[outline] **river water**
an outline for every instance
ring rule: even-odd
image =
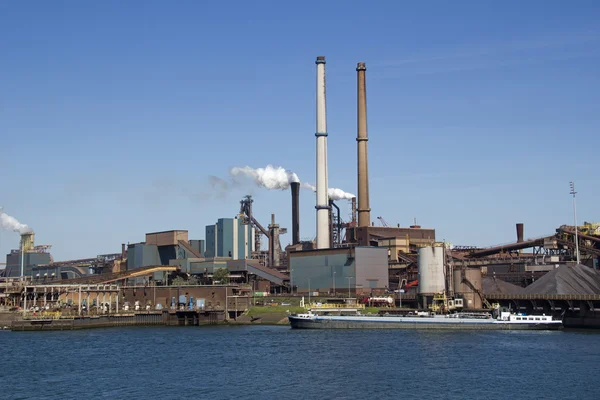
[[[137,399],[439,399],[600,399],[597,379],[600,362],[600,333],[581,331],[546,332],[367,330],[293,330],[284,326],[219,326],[215,327],[178,327],[118,328],[55,332],[0,332],[3,360],[0,370],[0,399],[83,399],[88,398]]]

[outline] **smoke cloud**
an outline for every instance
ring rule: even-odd
[[[26,225],[21,223],[15,218],[9,215],[4,212],[2,207],[0,207],[0,227],[7,230],[11,230],[18,233],[22,234],[27,233],[33,231]]]
[[[301,182],[298,176],[293,172],[282,167],[275,167],[272,165],[268,165],[264,168],[238,167],[231,168],[229,173],[233,176],[245,176],[253,179],[257,186],[266,188],[270,190],[274,189],[285,190],[289,188],[292,182],[300,182],[302,187],[316,192],[316,187],[308,183]],[[328,188],[328,194],[329,198],[335,201],[345,199],[353,199],[354,195],[337,188]]]
[[[230,173],[233,176],[245,176],[253,179],[256,185],[272,190],[273,189],[284,190],[288,189],[291,183],[300,181],[297,175],[294,173],[281,167],[275,167],[271,165],[268,165],[264,168],[257,168],[255,169],[248,166],[244,167],[237,167],[231,168]]]
[[[330,199],[335,201],[344,199],[351,200],[351,199],[356,196],[350,193],[349,193],[337,188],[328,188],[328,196]],[[310,184],[306,183],[302,183],[301,186],[314,192],[316,192],[316,187]]]
[[[349,193],[337,188],[329,188],[328,191],[328,195],[331,200],[340,200],[345,199],[350,200],[354,197],[357,197],[353,194]]]

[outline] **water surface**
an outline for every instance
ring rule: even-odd
[[[295,330],[282,326],[223,326],[219,327],[173,327],[123,328],[54,332],[0,332],[5,359],[0,370],[0,399],[67,399],[90,398],[137,399],[378,399],[402,398],[427,399],[595,399],[600,397],[596,382],[600,355],[600,333],[580,331],[546,332],[367,330]]]

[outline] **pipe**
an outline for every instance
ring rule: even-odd
[[[22,236],[21,239],[21,256],[20,275],[20,280],[24,280],[24,241]]]
[[[333,217],[331,222],[335,222],[334,224],[334,228],[337,232],[337,243],[332,243],[333,246],[337,245],[335,244],[340,244],[341,238],[341,223],[340,210],[333,200],[330,200],[330,206],[336,209],[337,212],[336,217],[336,221],[333,221]]]
[[[317,249],[330,248],[329,222],[328,189],[327,148],[326,100],[325,65],[326,61],[324,56],[319,56],[316,60],[317,69],[316,92],[316,150],[317,154],[316,161],[316,201],[317,219],[316,223],[317,231],[316,245]]]
[[[366,70],[366,66],[364,62],[359,62],[356,69],[357,73],[357,139],[358,165],[358,227],[366,227],[371,224],[370,215],[369,185],[368,180],[368,151],[367,144],[368,140],[367,125],[366,94],[366,82],[365,78]]]
[[[292,207],[292,244],[295,245],[300,242],[299,233],[299,200],[300,182],[292,182],[291,185]]]

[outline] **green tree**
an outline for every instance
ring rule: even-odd
[[[181,276],[177,276],[171,281],[171,285],[176,286],[183,286],[196,285],[200,284],[200,283],[196,277],[192,276],[187,277]]]
[[[225,268],[218,268],[218,269],[214,271],[213,278],[213,282],[219,282],[224,284],[228,284],[230,279],[229,278],[229,270]]]

